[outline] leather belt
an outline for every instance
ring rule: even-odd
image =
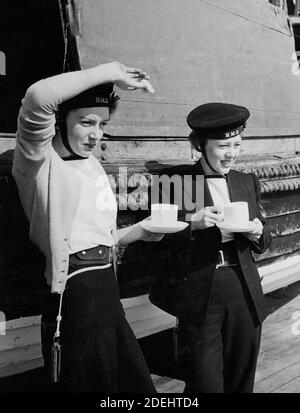
[[[105,245],[98,245],[96,247],[79,251],[75,253],[71,254],[69,258],[70,266],[75,266],[82,265],[80,266],[89,265],[104,265],[109,264],[114,262],[115,247],[109,247]]]
[[[234,241],[232,241],[221,245],[223,249],[219,250],[217,263],[216,268],[239,265],[239,261],[236,248],[236,245]]]

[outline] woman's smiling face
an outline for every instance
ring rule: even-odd
[[[231,138],[225,139],[207,139],[205,147],[205,152],[209,163],[213,169],[223,175],[228,173],[236,160],[240,152],[240,148],[242,139],[240,135]]]

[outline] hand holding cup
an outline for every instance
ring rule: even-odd
[[[192,230],[201,230],[215,226],[218,223],[222,222],[224,218],[223,214],[223,210],[221,207],[217,206],[209,206],[203,208],[193,215],[192,215],[191,219],[192,223]]]
[[[256,218],[252,221],[255,225],[251,230],[247,232],[244,232],[243,235],[251,241],[256,242],[254,241],[258,241],[262,234],[263,230],[263,225],[259,219],[257,218]]]

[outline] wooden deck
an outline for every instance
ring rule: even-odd
[[[272,313],[264,323],[261,348],[256,377],[255,392],[260,393],[300,393],[300,284],[299,282],[284,289],[279,290],[272,293],[267,296],[269,306]]]
[[[255,388],[255,393],[300,393],[300,282],[266,295],[271,314],[264,323],[261,349],[258,364]],[[40,367],[29,372],[0,379],[0,393],[9,392],[27,392],[32,393],[45,392],[45,388],[42,383],[43,372]],[[175,380],[165,377],[153,376],[154,381],[158,391],[161,393],[179,393],[183,391],[184,383],[181,381]]]
[[[300,393],[300,281],[286,288],[271,293],[266,296],[271,313],[264,323],[263,327],[261,349],[258,362],[254,393]],[[183,391],[184,383],[180,381],[157,376],[153,376],[155,384],[159,392],[174,393]]]

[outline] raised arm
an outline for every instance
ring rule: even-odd
[[[129,68],[118,62],[110,62],[112,63],[103,64],[89,69],[65,73],[47,78],[36,83],[29,88],[27,92],[32,100],[40,106],[44,107],[53,104],[58,104],[88,89],[101,84],[110,83],[115,83],[120,89],[127,90],[143,89],[151,93],[155,92],[148,81],[148,77],[146,73],[139,69],[133,68]],[[51,101],[50,88],[57,98],[56,102]],[[44,94],[44,82],[49,91],[49,94]],[[52,110],[57,108],[52,106]]]
[[[84,70],[65,73],[42,80],[29,87],[23,100],[18,119],[17,143],[15,163],[22,169],[22,162],[25,170],[27,170],[28,163],[36,162],[36,166],[45,160],[51,146],[51,141],[55,134],[55,114],[58,109],[58,105],[64,101],[88,89],[98,85],[111,82],[116,84],[120,89],[132,91],[130,90],[142,89],[153,94],[153,88],[149,82],[147,74],[139,69],[133,68],[129,68],[118,62],[112,62]]]

